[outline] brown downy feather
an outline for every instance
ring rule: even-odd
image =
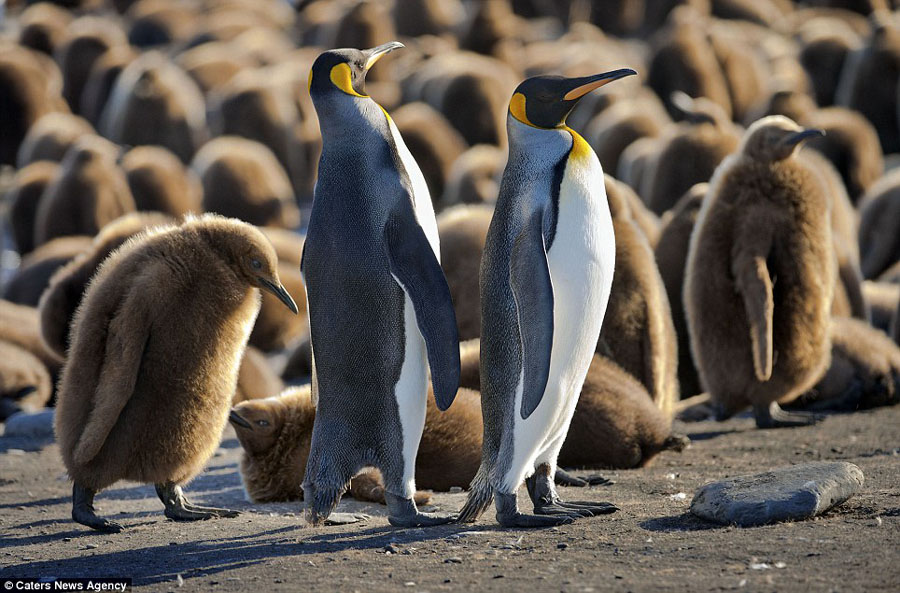
[[[900,232],[896,232],[900,225],[900,170],[890,172],[872,186],[859,203],[860,217],[859,242],[862,272],[865,278],[870,279],[876,278],[893,264],[900,259]]]
[[[471,148],[457,158],[450,169],[441,202],[446,208],[456,204],[493,204],[496,200],[499,193],[499,179],[506,162],[506,156],[503,151],[493,145],[479,145]]]
[[[38,119],[29,129],[20,146],[17,158],[17,167],[21,169],[31,163],[44,160],[46,161],[61,162],[66,153],[77,140],[84,135],[93,134],[95,129],[84,118],[67,113],[59,112],[51,112]]]
[[[24,349],[39,359],[51,373],[55,375],[60,370],[63,360],[47,348],[41,337],[40,316],[39,311],[34,307],[16,304],[5,300],[0,300],[0,339],[18,346]]]
[[[172,152],[160,146],[139,146],[128,151],[122,159],[122,165],[138,211],[155,211],[176,217],[181,217],[189,213],[201,214],[202,188],[199,180],[194,172],[186,168]]]
[[[67,38],[63,44],[58,47],[54,54],[54,58],[59,65],[63,76],[63,96],[74,114],[82,114],[81,101],[82,93],[95,61],[111,48],[127,45],[127,40],[122,30],[110,20],[92,16],[83,16],[71,22],[67,31]]]
[[[238,375],[236,390],[232,402],[232,407],[244,401],[268,398],[276,396],[285,388],[284,384],[271,367],[263,352],[249,345],[244,352]]]

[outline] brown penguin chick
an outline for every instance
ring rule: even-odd
[[[20,45],[52,56],[55,50],[63,41],[67,35],[66,30],[73,17],[67,10],[48,2],[40,2],[29,6],[22,11],[18,19],[19,24],[18,41]]]
[[[860,47],[861,39],[851,28],[838,19],[817,19],[824,24],[801,37],[802,46],[798,58],[811,81],[816,103],[820,106],[825,107],[833,105],[842,70],[848,56]]]
[[[232,401],[232,407],[244,401],[274,397],[284,390],[284,384],[272,368],[261,351],[249,345],[244,352],[238,374],[236,389]]]
[[[116,82],[121,73],[139,55],[129,46],[116,46],[108,50],[95,60],[83,88],[80,102],[82,115],[95,126],[99,126],[101,121],[103,112],[108,102]]]
[[[31,252],[34,248],[34,229],[36,216],[39,203],[45,189],[53,180],[61,169],[57,163],[48,161],[38,161],[18,170],[6,195],[6,199],[9,205],[8,217],[17,252],[23,256]]]
[[[822,153],[837,168],[852,202],[857,203],[866,191],[884,174],[884,160],[876,130],[868,120],[858,113],[841,107],[832,107],[815,111],[800,121],[805,125],[821,129],[827,134],[823,137],[811,139],[808,146]]]
[[[249,339],[251,345],[265,352],[272,352],[287,348],[300,339],[308,329],[308,323],[306,311],[306,291],[298,263],[285,263],[279,260],[278,273],[284,286],[295,298],[301,314],[295,315],[285,309],[274,295],[263,294],[260,311],[255,323]]]
[[[900,225],[900,169],[887,174],[873,185],[860,201],[858,206],[860,211],[859,242],[862,271],[865,278],[870,279],[876,278],[900,258],[900,232],[896,232]]]
[[[743,40],[735,29],[741,26],[737,23],[727,21],[715,23],[711,26],[709,40],[722,72],[731,104],[731,118],[736,121],[743,121],[749,112],[764,96],[769,87],[771,74],[765,59],[756,44]],[[742,4],[760,4],[755,0],[743,0]]]
[[[115,145],[98,136],[86,135],[77,141],[64,156],[59,173],[45,191],[39,203],[35,224],[34,238],[37,245],[58,237],[72,235],[94,235],[109,222],[135,209],[135,205],[123,171],[116,164],[119,151]]]
[[[461,368],[460,377],[460,387],[480,391],[480,338],[474,338],[460,343],[460,364]]]
[[[871,322],[872,326],[885,332],[889,332],[900,294],[900,285],[892,283],[866,280],[863,284],[863,292],[871,311]]]
[[[20,411],[35,412],[45,407],[49,402],[52,391],[51,377],[45,365],[35,356],[23,348],[0,338],[0,422]]]
[[[189,213],[199,214],[202,210],[202,189],[199,179],[193,171],[185,167],[179,159],[170,151],[160,146],[138,146],[128,151],[122,159],[121,165],[138,211],[157,211],[176,217],[181,217]]]
[[[745,125],[750,125],[757,120],[772,115],[781,115],[800,122],[817,109],[815,101],[809,94],[794,88],[778,88],[754,106],[744,120]]]
[[[625,469],[645,466],[662,450],[682,451],[690,442],[686,437],[671,434],[671,419],[655,407],[647,391],[640,382],[612,361],[594,354],[558,461],[559,465],[567,467],[595,467]]]
[[[301,485],[307,462],[316,410],[311,398],[310,385],[288,389],[276,397],[245,402],[236,406],[229,417],[244,450],[240,465],[241,477],[248,499],[257,502],[292,501],[303,498]],[[418,487],[431,490],[446,491],[455,486],[464,488],[468,486],[480,463],[482,428],[479,393],[468,389],[460,389],[452,409],[439,413],[429,388],[425,425],[417,456],[415,477]],[[350,492],[356,499],[385,503],[383,485],[379,471],[366,471],[351,480]],[[417,492],[417,498],[427,500],[427,493]]]
[[[792,156],[799,143],[821,131],[805,130],[784,116],[771,116],[758,121],[745,134],[738,153],[728,157],[715,172],[692,235],[687,263],[684,298],[693,355],[703,384],[719,409],[719,418],[727,418],[750,404],[761,428],[803,425],[817,420],[812,416],[784,412],[777,404],[791,401],[809,389],[827,369],[830,350],[830,316],[835,280],[835,271],[828,196],[816,173]]]
[[[481,336],[481,318],[479,274],[482,253],[493,212],[493,207],[486,205],[458,205],[443,211],[437,218],[438,232],[440,239],[440,261],[449,286],[456,316],[460,341]]]
[[[878,132],[882,150],[885,154],[900,152],[900,122],[898,118],[898,83],[900,79],[900,29],[894,21],[890,13],[874,13],[870,18],[871,32],[866,46],[850,54],[845,63],[836,93],[836,104],[858,111],[870,121]]]
[[[677,338],[678,366],[678,379],[682,397],[689,397],[699,394],[703,391],[691,352],[687,323],[684,310],[683,293],[685,270],[691,234],[693,230],[705,195],[709,187],[707,183],[700,183],[691,188],[666,215],[655,251],[655,257],[659,272],[668,296],[673,323]]]
[[[860,320],[847,318],[837,318],[833,320],[831,336],[832,345],[831,360],[828,370],[819,382],[809,391],[794,402],[796,407],[819,410],[852,411],[900,403],[900,348],[883,332]]]
[[[670,25],[655,42],[649,64],[646,82],[663,101],[671,117],[677,118],[679,114],[671,99],[673,92],[680,91],[691,97],[704,97],[721,107],[726,118],[731,119],[731,104],[727,83],[717,60],[712,46],[704,30],[706,23],[694,10],[681,8],[673,12],[669,19]]]
[[[302,260],[302,253],[305,240],[305,236],[293,230],[268,226],[260,229],[266,236],[272,244],[276,252],[280,263],[291,264],[299,267]]]
[[[616,241],[616,263],[610,296],[596,351],[611,359],[640,380],[651,395],[652,400],[665,417],[670,418],[679,395],[677,372],[677,341],[667,294],[655,261],[652,249],[643,234],[632,220],[627,200],[622,193],[628,188],[606,174],[605,182]]]
[[[338,48],[344,47],[359,48],[374,47],[392,40],[397,36],[391,16],[389,7],[382,2],[376,2],[369,0],[362,0],[350,4],[349,8],[337,21],[332,42],[326,46]],[[373,70],[367,74],[367,82],[371,75],[372,82],[380,82],[386,79],[385,73],[391,70],[390,66],[384,66]],[[382,59],[381,64],[392,64],[394,59],[391,55]]]
[[[15,273],[3,288],[2,298],[18,304],[36,307],[43,292],[47,287],[52,276],[57,270],[86,249],[91,245],[91,237],[83,235],[73,235],[54,239],[39,246],[24,257]]]
[[[83,16],[72,21],[68,28],[66,41],[56,49],[54,57],[62,72],[63,78],[63,96],[73,113],[81,114],[81,99],[83,90],[95,61],[108,50],[114,47],[127,45],[127,40],[122,30],[109,19],[91,16]]]
[[[131,45],[138,48],[148,48],[158,46],[166,46],[189,39],[195,32],[198,26],[198,19],[194,16],[196,8],[189,3],[176,3],[165,0],[139,0],[130,7],[125,15],[130,24],[128,28],[128,40]]]
[[[459,23],[464,11],[461,0],[397,0],[394,4],[392,15],[397,34],[401,36],[414,37],[425,35],[440,35],[451,32]]]
[[[39,303],[41,335],[46,346],[61,358],[65,358],[69,343],[71,325],[89,282],[105,259],[133,236],[149,228],[173,225],[175,220],[161,213],[139,213],[135,212],[123,216],[108,223],[93,239],[90,246],[56,271],[50,279],[47,287],[43,292]]]
[[[99,128],[104,136],[117,143],[127,145],[159,145],[169,149],[185,163],[189,162],[206,137],[205,103],[199,89],[187,74],[158,51],[150,51],[142,54],[123,69],[117,78],[102,113]]]
[[[648,173],[656,157],[666,142],[667,138],[665,134],[660,137],[644,137],[636,140],[626,147],[620,155],[619,164],[614,176],[643,196],[649,189],[644,188],[649,185]]]
[[[60,381],[55,424],[60,450],[73,485],[73,520],[98,530],[119,531],[121,526],[96,516],[92,503],[96,492],[122,479],[154,484],[170,519],[193,520],[221,516],[235,516],[233,512],[190,505],[179,485],[199,473],[216,448],[235,392],[240,361],[259,305],[259,287],[278,294],[285,305],[296,312],[296,305],[281,285],[276,272],[277,259],[271,246],[259,230],[237,220],[210,215],[188,219],[180,226],[152,230],[127,243],[106,260],[92,280],[73,322],[69,355]]]
[[[736,150],[740,141],[740,136],[719,106],[704,98],[692,99],[683,93],[679,93],[672,99],[687,119],[663,144],[650,169],[646,192],[642,195],[651,211],[661,214],[673,206],[681,196],[697,183],[708,182],[716,168],[725,157]]]
[[[17,167],[22,168],[34,162],[43,160],[57,162],[61,162],[69,148],[83,135],[94,134],[94,130],[88,121],[81,117],[69,113],[57,112],[50,112],[38,119],[29,129],[20,146],[17,157]]]
[[[0,300],[0,339],[18,346],[24,349],[39,359],[54,376],[61,368],[63,360],[48,349],[42,340],[41,335],[39,311],[34,307],[16,304],[6,300]]]
[[[455,160],[449,171],[442,198],[441,203],[445,208],[457,204],[477,204],[481,203],[492,204],[496,201],[499,191],[499,177],[505,165],[507,157],[504,151],[495,146],[483,144],[470,148]]]
[[[213,139],[201,148],[190,166],[200,178],[203,188],[203,210],[241,219],[257,226],[271,225],[286,228],[296,228],[300,223],[300,214],[288,176],[272,152],[265,146],[255,141],[233,136],[224,136]]]
[[[772,26],[785,16],[785,3],[778,0],[711,0],[711,14],[721,19],[728,19],[748,22],[768,27]]]
[[[654,249],[659,239],[661,227],[661,220],[658,216],[648,209],[646,205],[637,193],[628,185],[619,181],[616,185],[616,191],[619,196],[627,202],[629,214],[633,222],[643,234],[645,238],[652,248]],[[610,178],[615,178],[611,174]]]
[[[197,84],[201,91],[205,95],[229,82],[235,75],[244,70],[250,70],[258,65],[251,57],[240,51],[232,44],[225,42],[208,42],[185,51],[176,58],[176,62]]]
[[[462,25],[459,40],[461,48],[467,50],[486,55],[491,55],[495,52],[497,45],[509,38],[515,38],[527,23],[514,14],[509,0],[483,0],[475,5],[470,11],[469,16]]]
[[[48,86],[47,79],[42,70],[37,58],[37,53],[20,47],[0,43],[0,103],[0,110],[3,114],[3,134],[0,134],[0,164],[14,165],[21,142],[34,122],[49,112],[56,111],[61,107],[54,99],[54,93]]]
[[[443,116],[430,106],[422,102],[407,103],[393,112],[391,116],[413,157],[421,168],[436,210],[440,210],[443,205],[441,201],[449,171],[454,162],[468,147],[462,137]]]

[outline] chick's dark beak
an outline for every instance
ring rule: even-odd
[[[229,415],[229,421],[233,424],[241,427],[246,429],[253,430],[252,425],[245,419],[239,415],[236,411],[232,409]]]
[[[806,129],[790,135],[782,141],[789,146],[794,146],[808,139],[815,137],[822,137],[827,134],[821,129]]]
[[[593,90],[619,79],[638,74],[635,70],[628,68],[624,68],[591,76],[568,79],[572,86],[566,93],[563,98],[566,101],[576,100]]]
[[[370,49],[363,52],[367,57],[364,68],[366,71],[372,67],[380,58],[396,49],[404,48],[405,46],[401,43],[397,41],[392,41]]]
[[[280,300],[295,314],[299,314],[298,308],[292,297],[282,285],[274,283],[267,279],[262,277],[258,277],[261,287],[267,290],[273,294]]]

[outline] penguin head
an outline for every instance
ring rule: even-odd
[[[525,80],[516,88],[509,105],[509,114],[517,121],[536,128],[552,129],[564,126],[568,115],[582,97],[591,91],[617,79],[636,74],[634,70],[626,68],[591,76],[571,78],[547,75],[536,76]]]
[[[367,97],[364,85],[366,73],[381,57],[394,50],[405,46],[401,43],[394,41],[366,50],[362,50],[350,48],[330,50],[319,55],[313,64],[309,75],[308,86],[311,96],[324,95],[328,93],[339,92],[355,97]]]
[[[231,219],[216,215],[207,215],[197,218],[186,219],[184,227],[192,226],[207,238],[207,242],[212,248],[231,268],[237,277],[249,285],[271,292],[295,314],[299,312],[296,303],[281,283],[278,274],[278,258],[273,246],[260,230],[249,224],[236,219]]]
[[[756,121],[747,131],[744,136],[741,147],[741,153],[750,158],[765,162],[770,162],[783,160],[791,156],[802,142],[811,138],[824,136],[825,132],[819,129],[805,129],[786,116],[776,115],[766,117]]]
[[[242,402],[230,410],[229,422],[233,427],[242,446],[248,453],[255,454],[263,453],[273,446],[281,433],[284,422],[282,404],[274,398],[262,399]]]

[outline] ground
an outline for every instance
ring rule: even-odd
[[[350,526],[307,528],[299,504],[260,505],[245,502],[237,468],[240,450],[230,428],[207,470],[185,489],[193,501],[243,510],[241,517],[187,524],[167,521],[151,486],[121,483],[97,497],[102,514],[126,525],[126,531],[114,535],[93,533],[69,520],[71,489],[55,444],[37,447],[20,439],[0,438],[0,577],[132,576],[135,586],[148,591],[309,591],[450,591],[712,591],[744,589],[751,591],[897,591],[900,583],[900,421],[900,407],[830,417],[815,427],[758,431],[749,417],[675,425],[694,440],[684,453],[663,453],[650,468],[605,473],[616,484],[588,489],[562,488],[563,499],[609,500],[621,507],[619,512],[548,530],[510,530],[498,528],[491,510],[474,525],[402,530],[389,527],[382,507],[345,500],[340,509],[371,513],[369,521]],[[864,490],[841,506],[814,520],[747,529],[709,524],[688,514],[693,492],[707,481],[815,460],[844,460],[857,464],[865,474]],[[464,493],[435,495],[436,508],[452,511],[463,505]]]

